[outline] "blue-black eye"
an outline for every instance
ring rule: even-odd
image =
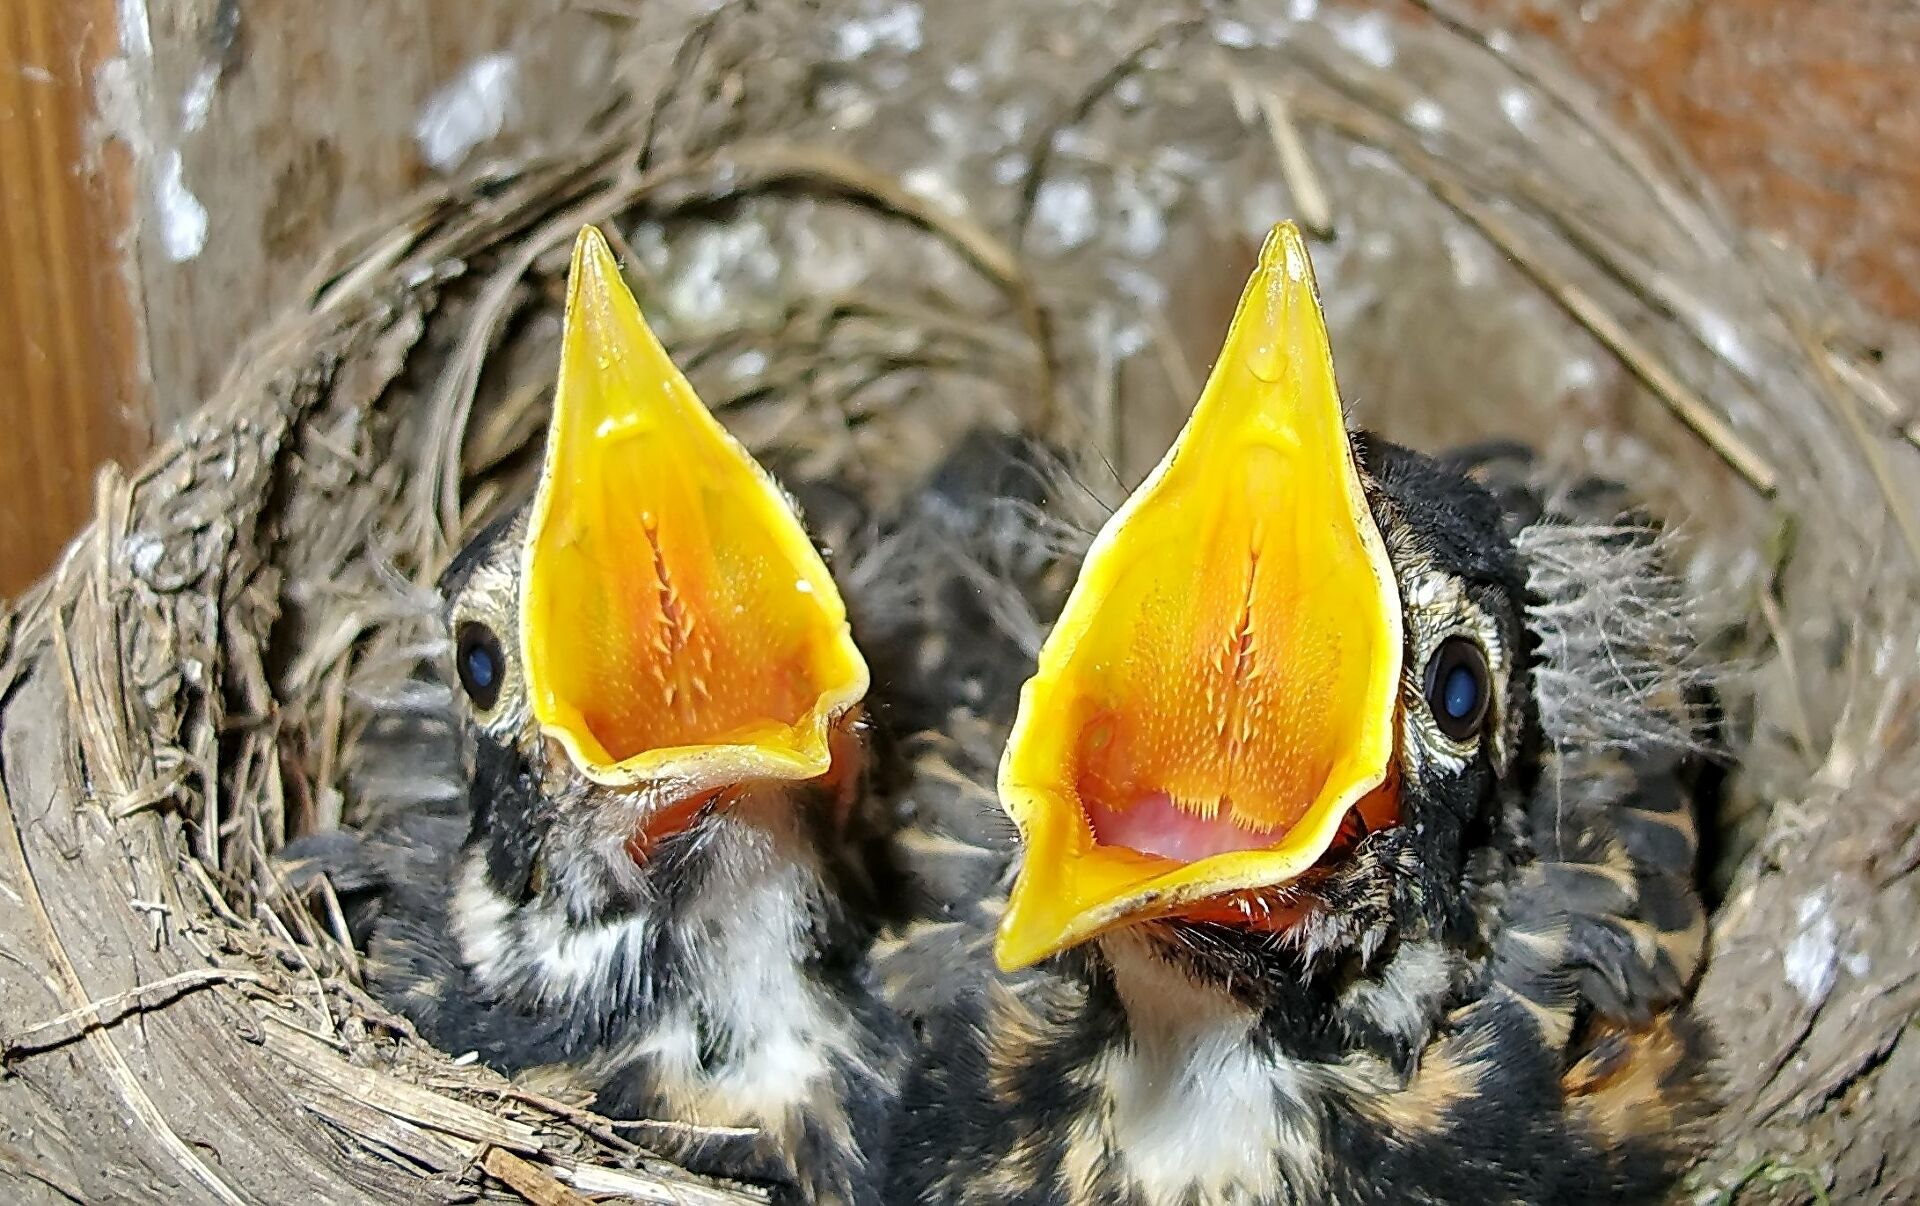
[[[1464,637],[1454,636],[1443,641],[1428,662],[1425,678],[1425,693],[1429,708],[1440,731],[1452,740],[1465,742],[1476,736],[1484,722],[1491,703],[1491,680],[1485,653],[1476,642]]]
[[[460,626],[456,641],[456,670],[463,688],[477,709],[484,711],[492,708],[497,701],[505,668],[499,640],[489,628],[479,623],[467,623]]]

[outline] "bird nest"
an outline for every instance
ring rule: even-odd
[[[800,464],[886,506],[972,426],[1022,427],[1098,453],[1110,499],[1157,457],[1193,397],[1264,228],[1291,215],[1312,231],[1344,386],[1357,422],[1422,448],[1517,434],[1558,463],[1628,480],[1673,524],[1728,704],[1726,805],[1709,823],[1710,961],[1698,997],[1723,1040],[1728,1104],[1695,1185],[1722,1198],[1902,1196],[1920,1182],[1911,1132],[1920,1056],[1907,1024],[1920,1000],[1911,936],[1920,845],[1916,428],[1893,399],[1920,377],[1920,357],[1822,289],[1787,252],[1749,237],[1663,147],[1632,137],[1565,71],[1427,0],[1380,12],[1266,4],[1223,19],[1150,4],[1091,12],[1069,4],[912,7],[760,5],[682,16],[663,3],[619,23],[625,91],[568,146],[433,187],[319,265],[296,306],[246,348],[223,387],[138,470],[102,472],[94,524],[10,615],[0,679],[0,955],[0,1172],[76,1200],[323,1200],[518,1195],[543,1204],[611,1194],[664,1203],[753,1200],[754,1190],[698,1180],[649,1155],[650,1124],[616,1124],[427,1046],[364,992],[336,901],[292,896],[272,858],[290,837],[414,804],[405,783],[367,781],[357,755],[395,711],[437,702],[412,673],[433,647],[420,597],[464,532],[531,482],[552,377],[567,246],[583,222],[607,229],[675,356],[730,426],[771,464]]]

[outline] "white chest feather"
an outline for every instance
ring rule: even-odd
[[[1134,1041],[1111,1056],[1102,1081],[1108,1089],[1109,1150],[1124,1176],[1146,1202],[1252,1203],[1288,1201],[1293,1188],[1319,1181],[1318,1134],[1303,1103],[1309,1089],[1301,1064],[1259,1049],[1250,1038],[1256,1015],[1221,993],[1195,984],[1166,966],[1129,951],[1113,960]]]
[[[672,924],[682,936],[683,961],[670,973],[648,966],[644,952],[656,919],[638,915],[602,925],[569,925],[559,905],[542,899],[517,907],[492,892],[477,861],[467,866],[454,895],[454,931],[464,958],[481,984],[548,1007],[573,1005],[619,1012],[625,1002],[654,1001],[653,1022],[592,1062],[606,1070],[641,1066],[675,1118],[710,1125],[782,1126],[800,1107],[818,1108],[823,1078],[834,1075],[834,1057],[855,1058],[859,1049],[855,1024],[805,972],[806,902],[811,872],[804,865],[769,857],[756,836],[700,894]],[[672,984],[654,977],[673,974]]]
[[[723,899],[720,892],[709,894],[701,908],[708,916],[694,919],[694,931],[707,934],[689,967],[686,990],[633,1052],[650,1060],[664,1092],[704,1121],[727,1126],[748,1118],[769,1122],[808,1102],[831,1069],[827,1053],[847,1047],[846,1022],[826,1009],[821,992],[804,974],[797,916],[778,881]]]
[[[690,939],[683,979],[657,1026],[637,1043],[632,1053],[651,1061],[654,1082],[682,1118],[717,1125],[788,1126],[801,1110],[829,1110],[840,1094],[824,1090],[838,1063],[852,1063],[861,1050],[854,1022],[807,970],[808,893],[813,890],[812,869],[799,859],[770,857],[762,833],[741,828],[730,835],[743,843],[738,856],[716,861],[724,868],[675,923]]]

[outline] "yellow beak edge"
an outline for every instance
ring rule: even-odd
[[[1402,650],[1400,598],[1382,538],[1365,499],[1342,414],[1323,317],[1304,241],[1290,222],[1268,238],[1202,396],[1167,456],[1100,531],[1023,695],[998,777],[1001,802],[1024,836],[1025,854],[998,936],[996,955],[1004,969],[1027,965],[1118,925],[1170,914],[1228,894],[1281,886],[1311,868],[1329,849],[1351,807],[1387,783],[1394,754]]]
[[[534,718],[590,779],[614,786],[667,781],[689,792],[756,779],[803,780],[829,770],[834,726],[865,696],[870,674],[851,638],[841,597],[785,494],[706,409],[651,332],[602,234],[587,226],[573,253],[554,411],[524,554],[521,605],[522,652]]]

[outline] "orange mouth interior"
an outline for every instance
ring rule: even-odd
[[[1394,751],[1401,647],[1399,595],[1384,544],[1365,501],[1345,429],[1313,278],[1298,232],[1284,225],[1269,239],[1204,394],[1166,460],[1102,529],[1026,689],[1001,769],[1001,798],[1028,846],[997,944],[1002,964],[1017,967],[1123,923],[1286,882],[1307,870],[1329,849],[1351,810],[1369,795],[1379,816]]]
[[[553,422],[528,540],[522,598],[522,643],[535,718],[589,778],[612,785],[671,779],[689,792],[755,778],[808,779],[828,772],[834,728],[865,694],[869,671],[850,637],[842,598],[784,494],[704,407],[647,326],[602,236],[589,226],[575,245]]]

